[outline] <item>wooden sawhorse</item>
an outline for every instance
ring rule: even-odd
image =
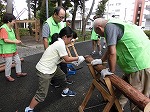
[[[71,50],[72,48],[76,57],[77,55],[78,57],[78,54],[74,46],[74,42],[69,43],[71,44],[66,45],[67,53],[68,51],[68,56],[72,57]]]
[[[82,103],[79,107],[79,109],[78,107],[79,112],[84,112],[84,110],[92,94],[92,93],[96,87],[99,90],[102,95],[105,101],[108,101],[106,105],[103,110],[103,112],[109,112],[111,108],[113,105],[114,103],[116,107],[116,110],[117,108],[118,112],[122,112],[122,109],[120,104],[118,100],[115,95],[113,87],[109,78],[105,77],[107,78],[104,78],[104,80],[100,79],[100,74],[96,74],[96,72],[91,64],[87,64],[91,73],[91,74],[93,78],[92,84],[91,85]],[[104,87],[105,85],[105,89]]]

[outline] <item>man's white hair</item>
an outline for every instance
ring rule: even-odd
[[[108,21],[103,18],[98,18],[94,20],[93,28],[95,29],[97,26],[103,27],[104,28],[107,22]]]

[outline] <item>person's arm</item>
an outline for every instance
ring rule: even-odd
[[[108,46],[108,59],[109,67],[110,71],[114,73],[116,68],[116,46],[114,45],[110,45],[112,46]]]
[[[16,40],[18,39],[12,40],[8,39],[4,39],[5,42],[9,43],[13,43],[17,44],[21,43],[21,40]]]
[[[48,46],[49,46],[47,37],[43,37],[43,41],[44,49],[48,48]]]
[[[121,39],[123,31],[122,32],[122,28],[121,30],[120,27],[114,24],[107,24],[105,28],[106,37],[107,45],[108,43],[108,48],[106,52],[102,58],[102,62],[103,61],[109,60],[108,61],[109,68],[111,72],[115,72],[116,64],[117,57],[116,52],[117,54],[116,47],[117,41]]]
[[[8,38],[8,34],[6,30],[3,28],[0,30],[0,37],[5,41],[3,42],[10,43],[15,43],[16,44],[21,43],[21,41],[16,39],[15,40],[11,40]]]
[[[115,45],[111,45],[109,46],[108,47],[108,48],[104,55],[103,55],[101,59],[102,61],[103,62],[108,61],[109,67],[111,72],[115,72],[116,64],[116,46]]]
[[[78,57],[70,57],[68,55],[61,57],[66,61],[64,62],[69,62],[78,61]]]
[[[44,48],[45,49],[49,46],[48,39],[48,38],[50,34],[50,29],[48,23],[45,23],[43,26],[42,31],[42,35]]]

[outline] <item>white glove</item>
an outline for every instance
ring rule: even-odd
[[[78,56],[78,60],[76,66],[80,65],[85,59],[83,56]]]
[[[94,65],[102,64],[102,60],[100,59],[93,59],[95,60],[91,61],[91,64]]]
[[[74,61],[70,63],[74,64],[72,65],[78,66],[78,61]]]
[[[104,80],[105,76],[115,74],[110,72],[109,73],[109,68],[105,68],[107,69],[103,69],[101,72],[101,76]]]

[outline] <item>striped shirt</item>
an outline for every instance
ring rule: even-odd
[[[43,25],[42,32],[42,38],[48,38],[50,34],[50,29],[48,23],[46,23]]]

